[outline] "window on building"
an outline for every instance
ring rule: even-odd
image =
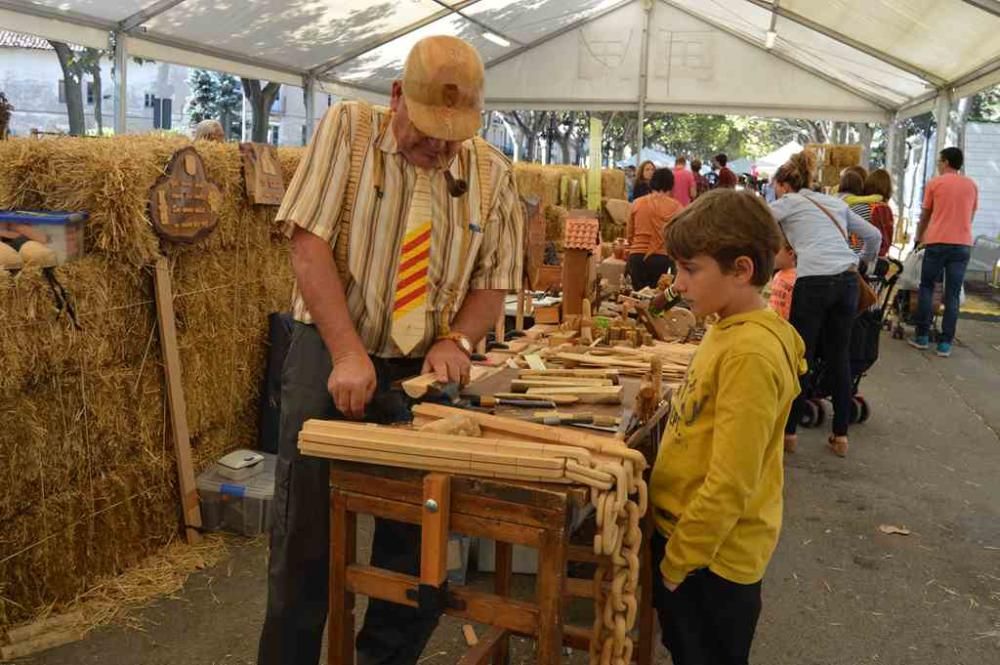
[[[154,94],[146,92],[144,98],[144,108],[153,108],[155,102],[157,98]]]
[[[332,95],[327,94],[327,105],[328,107],[332,106]]]
[[[154,95],[150,95],[153,112],[153,128],[156,129],[168,130],[172,128],[172,98],[158,98]]]
[[[280,137],[280,126],[273,123],[269,125],[269,142],[274,145],[278,145]]]
[[[301,144],[306,146],[307,142],[307,125],[302,125],[301,130]]]
[[[271,109],[271,113],[280,113],[284,112],[284,104],[281,92],[281,87],[279,87],[278,91],[273,101]]]
[[[93,81],[87,81],[86,84],[86,103],[89,105],[93,105],[95,102],[95,96],[94,85]]]

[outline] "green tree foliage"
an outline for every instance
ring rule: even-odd
[[[220,96],[220,88],[218,79],[211,71],[196,69],[189,74],[188,84],[191,90],[191,96],[187,106],[187,113],[192,123],[197,123],[203,120],[217,118],[218,112],[218,100]]]
[[[228,74],[199,69],[191,71],[188,81],[191,92],[191,97],[187,106],[187,114],[193,124],[206,119],[217,119],[223,126],[227,139],[241,135],[240,123],[243,99],[243,89],[238,78]]]

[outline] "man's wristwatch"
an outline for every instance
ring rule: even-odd
[[[471,357],[474,352],[474,349],[470,339],[464,334],[457,332],[452,332],[445,335],[438,336],[438,340],[449,340],[455,343],[467,356]]]

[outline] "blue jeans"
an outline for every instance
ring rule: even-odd
[[[945,308],[942,324],[942,333],[939,341],[951,343],[955,335],[960,303],[960,293],[972,249],[965,245],[941,244],[926,245],[922,267],[917,316],[916,334],[919,338],[928,336],[932,318],[933,296],[935,283],[944,278],[944,302]]]

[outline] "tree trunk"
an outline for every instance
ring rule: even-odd
[[[966,147],[965,145],[966,123],[971,107],[972,97],[966,97],[958,100],[954,103],[951,114],[951,120],[948,133],[949,145],[954,145],[965,151]]]
[[[268,137],[270,110],[280,89],[280,84],[275,82],[268,82],[262,89],[259,80],[241,78],[242,87],[250,103],[252,119],[251,141],[259,143],[268,143]]]
[[[866,123],[857,123],[855,127],[858,133],[858,141],[862,147],[862,158],[861,163],[866,169],[870,168],[872,147],[873,131],[870,125]]]
[[[101,74],[101,69],[100,54],[97,53],[90,67],[90,72],[93,78],[94,110],[94,117],[98,136],[103,135],[102,81]]]
[[[84,136],[86,128],[82,90],[82,76],[79,66],[75,61],[75,55],[65,42],[49,41],[55,51],[63,72],[65,100],[69,123],[69,134],[73,136]]]

